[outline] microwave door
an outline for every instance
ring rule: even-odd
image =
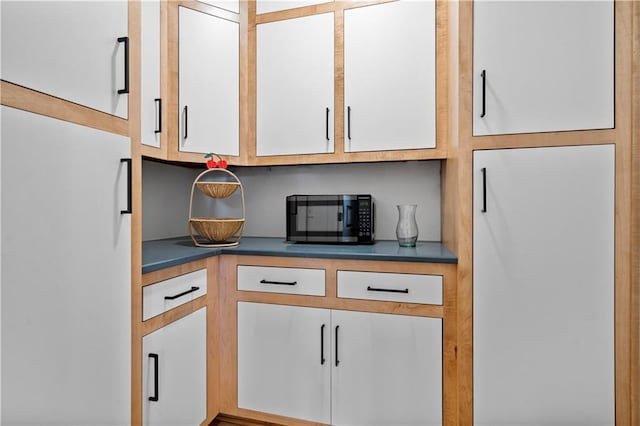
[[[334,241],[339,241],[339,235],[342,229],[343,213],[343,208],[335,203],[330,204],[314,203],[298,206],[297,219],[297,229],[306,236],[307,241],[329,242]]]

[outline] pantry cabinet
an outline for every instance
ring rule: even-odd
[[[369,424],[374,425],[398,424],[442,425],[442,319],[430,318],[243,302],[238,302],[238,406],[242,408],[335,425]]]
[[[130,155],[129,138],[4,106],[1,110],[2,132],[2,392],[2,424],[124,425],[130,423],[131,353],[131,217],[127,193],[127,162],[120,160]]]
[[[213,152],[222,155],[239,156],[239,23],[180,6],[179,13],[179,151],[201,153]]]
[[[399,1],[344,10],[344,145],[347,152],[435,148],[436,144],[436,29],[435,1]]]
[[[475,1],[473,9],[473,132],[474,136],[610,128],[614,127],[614,1],[587,1],[563,2]]]
[[[142,399],[143,409],[143,425],[172,425],[199,426],[207,417],[207,394],[206,390],[207,370],[206,306],[145,336],[142,343],[143,387]]]
[[[614,424],[614,164],[614,145],[583,146],[475,151],[473,158],[473,356],[474,416],[476,425],[517,424]]]
[[[140,3],[141,11],[141,140],[144,145],[160,148],[161,136],[166,129],[166,119],[163,127],[163,103],[166,110],[167,102],[161,98],[161,87],[160,83],[161,75],[160,61],[161,51],[161,6],[159,0],[148,0]]]
[[[127,1],[84,2],[80,1],[3,1],[1,5],[2,59],[1,78],[6,81],[125,119],[128,115],[129,68],[128,7]]]
[[[257,104],[256,143],[257,156],[322,153],[334,153],[334,17],[332,12],[310,16],[261,24],[256,27],[257,44],[256,49],[256,100]]]

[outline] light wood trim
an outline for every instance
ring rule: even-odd
[[[633,23],[632,52],[633,64],[632,87],[631,92],[633,96],[631,110],[632,124],[632,132],[631,136],[632,142],[632,189],[631,258],[632,262],[631,269],[631,283],[632,287],[631,304],[631,408],[631,424],[636,425],[640,424],[640,2],[633,2]]]
[[[129,136],[129,124],[127,120],[56,97],[5,81],[0,79],[0,104],[7,106],[70,122],[124,136]]]
[[[142,287],[149,285],[198,270],[203,269],[207,267],[207,259],[203,259],[159,270],[147,273],[142,275]]]
[[[334,126],[334,153],[338,154],[345,152],[345,147],[344,136],[345,132],[344,127],[344,110],[345,112],[344,91],[344,12],[341,2],[336,4],[334,15],[334,104],[333,108]]]
[[[164,9],[166,13],[167,44],[166,65],[163,60],[163,67],[166,71],[167,78],[166,85],[166,93],[163,95],[166,100],[166,111],[165,115],[166,119],[166,138],[162,141],[166,148],[166,159],[173,160],[179,151],[179,122],[180,118],[179,103],[179,17],[178,7],[179,2],[171,0],[169,0]],[[198,162],[202,161],[201,157]]]
[[[130,144],[132,163],[132,189],[131,240],[131,331],[131,425],[142,425],[142,337],[140,323],[142,316],[142,293],[140,289],[142,262],[142,173],[141,148],[141,4],[136,1],[128,1],[128,23],[130,74],[130,92],[128,96],[128,108]]]
[[[471,143],[473,150],[494,149],[521,148],[588,145],[608,143],[615,143],[619,132],[615,129],[604,129],[602,130],[591,130],[552,132],[525,134],[502,135],[473,137]]]
[[[220,324],[222,324],[219,309],[217,309],[219,287],[218,285],[219,263],[219,256],[206,258],[207,276],[207,419],[205,424],[210,424],[219,413],[220,386],[218,368],[220,364]]]
[[[456,312],[457,306],[456,265],[431,263],[305,258],[224,255],[220,257],[219,283],[220,289],[218,308],[222,319],[220,341],[220,387],[226,391],[221,394],[220,411],[228,415],[285,425],[310,425],[315,423],[237,408],[237,301],[304,306],[331,309],[350,310],[433,317],[443,317],[443,362],[444,392],[443,396],[444,426],[457,426],[457,380],[456,333],[457,335]],[[337,298],[337,274],[338,270],[349,270],[373,272],[406,273],[439,275],[443,276],[444,283],[443,306]],[[324,269],[326,274],[325,289],[325,296],[310,296],[244,291],[237,291],[237,269],[238,265]],[[253,424],[249,421],[245,424]]]
[[[237,13],[213,6],[206,3],[201,2],[193,0],[178,0],[178,5],[194,10],[234,22],[239,23],[240,21],[240,15]]]
[[[260,24],[309,16],[318,14],[334,12],[336,5],[334,2],[328,2],[315,5],[306,6],[290,9],[280,11],[276,11],[262,14],[256,14],[255,17],[256,24]]]
[[[241,1],[240,6],[240,108],[240,115],[239,119],[240,127],[239,139],[240,147],[240,155],[239,164],[245,165],[249,163],[249,158],[255,158],[256,154],[256,38],[255,15],[256,4],[255,1]]]
[[[164,312],[141,323],[141,335],[143,337],[168,325],[202,308],[207,306],[208,293],[207,295],[203,295],[189,302]]]

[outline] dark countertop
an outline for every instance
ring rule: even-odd
[[[397,241],[378,241],[371,245],[308,244],[288,244],[281,238],[249,237],[243,237],[238,246],[223,248],[204,248],[196,247],[188,236],[142,242],[142,274],[221,254],[319,258],[328,258],[366,260],[422,262],[437,263],[457,263],[457,257],[447,249],[445,245],[439,242],[418,242],[415,248],[407,248],[399,247]]]

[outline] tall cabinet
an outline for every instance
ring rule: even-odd
[[[2,132],[2,367],[2,424],[124,425],[130,423],[131,355],[131,218],[128,214],[127,162],[120,162],[131,154],[128,138],[4,106],[1,110]]]
[[[473,158],[473,352],[474,419],[477,426],[508,424],[584,424],[613,425],[615,421],[614,388],[614,181],[615,147],[609,145],[475,151]]]

